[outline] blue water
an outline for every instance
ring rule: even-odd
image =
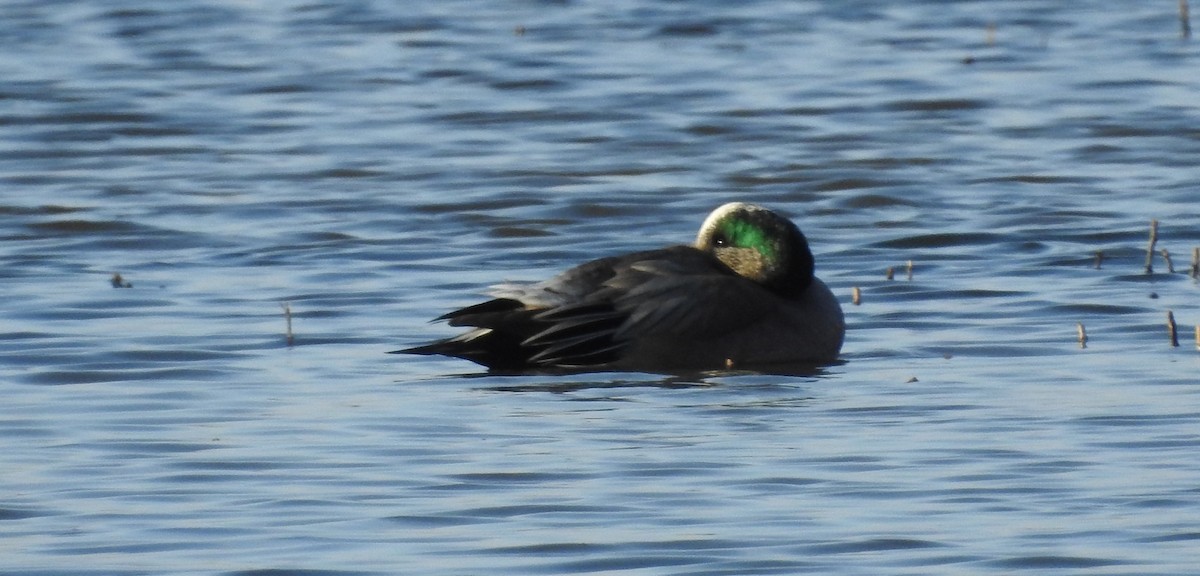
[[[0,4],[0,397],[0,572],[7,574],[446,574],[1191,574],[1200,563],[1200,356],[1192,334],[1200,319],[1200,286],[1187,270],[1200,238],[1200,81],[1196,40],[1182,38],[1176,2],[781,2],[414,2],[36,1]],[[821,276],[842,299],[849,327],[841,362],[811,376],[611,374],[496,376],[462,360],[384,354],[455,332],[428,319],[476,300],[489,283],[543,277],[593,257],[689,241],[711,208],[732,199],[760,203],[791,215],[811,240]],[[1148,275],[1143,260],[1152,218],[1176,272],[1158,255]],[[1180,347],[1169,345],[1167,311],[1178,321]]]

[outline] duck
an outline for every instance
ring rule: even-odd
[[[600,258],[580,264],[544,281],[497,284],[486,293],[491,299],[447,313],[433,320],[470,329],[458,335],[391,353],[456,357],[471,361],[496,372],[524,372],[552,370],[669,372],[688,371],[757,370],[778,366],[823,366],[837,361],[846,332],[843,311],[829,287],[814,275],[815,261],[805,236],[791,220],[771,210],[749,203],[729,202],[713,210],[703,222],[693,243]]]

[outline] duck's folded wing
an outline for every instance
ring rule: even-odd
[[[624,321],[624,316],[616,311],[610,303],[598,303],[591,305],[570,305],[546,311],[534,317],[539,321],[548,323],[548,327],[522,342],[522,346],[537,350],[529,359],[532,364],[566,366],[581,366],[605,364],[616,360],[628,341],[617,337],[617,331]]]
[[[647,259],[658,258],[688,248],[683,246],[602,258],[586,262],[563,272],[547,280],[539,282],[511,282],[492,286],[488,293],[495,298],[519,301],[529,310],[543,310],[571,306],[593,300],[597,292],[605,290],[605,283],[633,264]]]
[[[738,276],[719,272],[688,274],[671,273],[657,265],[640,267],[644,275],[639,282],[615,301],[615,307],[625,319],[614,337],[621,339],[644,337],[667,337],[701,340],[718,338],[751,326],[778,310],[779,302],[778,297],[755,283]]]
[[[546,328],[527,339],[523,345],[540,349],[530,360],[542,364],[571,365],[598,364],[615,360],[623,348],[633,341],[644,338],[699,339],[717,338],[752,325],[771,313],[778,305],[777,297],[750,281],[735,275],[707,255],[688,247],[642,254],[616,263],[606,281],[586,298],[568,305],[554,307],[537,314],[536,320],[547,324]]]

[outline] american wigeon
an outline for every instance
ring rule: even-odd
[[[842,309],[826,285],[814,275],[814,260],[805,237],[793,222],[765,208],[745,203],[728,203],[714,210],[704,222],[693,245],[682,245],[593,260],[538,283],[513,283],[496,286],[489,293],[494,299],[447,313],[437,319],[472,329],[458,336],[394,352],[461,357],[498,371],[557,369],[652,371],[768,368],[772,366],[829,363],[837,358],[845,335]]]

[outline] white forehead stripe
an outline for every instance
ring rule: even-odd
[[[704,235],[706,231],[710,231],[714,229],[717,223],[731,213],[739,210],[754,211],[761,211],[765,209],[755,205],[742,202],[731,202],[722,205],[714,210],[705,220],[702,224],[699,230],[698,239]]]

